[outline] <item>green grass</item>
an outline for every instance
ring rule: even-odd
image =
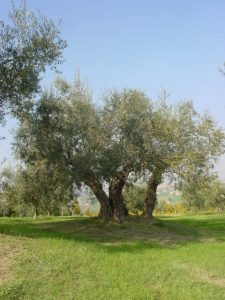
[[[142,299],[171,299],[175,300],[196,299],[225,299],[225,215],[208,215],[172,217],[161,217],[153,222],[137,217],[130,217],[126,223],[121,225],[112,223],[106,224],[96,218],[41,218],[36,221],[29,219],[20,219],[0,218],[0,299],[93,299]]]

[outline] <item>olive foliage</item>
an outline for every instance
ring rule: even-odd
[[[63,50],[66,46],[66,42],[60,37],[60,32],[58,28],[52,20],[46,17],[40,15],[36,15],[31,11],[27,10],[25,1],[18,7],[14,6],[9,14],[9,25],[0,20],[0,110],[1,122],[7,110],[9,110],[17,116],[29,102],[31,96],[40,91],[40,84],[41,74],[43,74],[48,66],[54,69],[62,62],[62,54]]]
[[[55,85],[51,90],[43,92],[40,96],[24,114],[16,135],[15,148],[18,156],[26,165],[35,164],[43,160],[47,161],[64,177],[79,188],[85,185],[90,188],[100,203],[100,216],[107,218],[114,216],[116,221],[122,222],[128,212],[123,194],[124,188],[129,181],[134,182],[138,177],[143,177],[147,183],[144,212],[146,217],[151,217],[155,207],[157,198],[157,188],[166,176],[178,180],[186,180],[194,174],[200,175],[209,172],[216,160],[224,151],[224,133],[207,114],[201,115],[194,110],[193,104],[189,101],[184,101],[174,105],[168,105],[164,98],[154,104],[143,92],[134,89],[118,91],[113,90],[104,95],[102,103],[97,105],[93,100],[91,90],[77,78],[73,84],[58,78]],[[105,187],[109,187],[107,193]]]

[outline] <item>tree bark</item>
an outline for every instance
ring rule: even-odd
[[[118,172],[116,176],[112,180],[109,187],[109,197],[111,205],[113,208],[113,214],[114,218],[117,223],[122,223],[127,215],[128,215],[128,211],[124,202],[124,198],[122,192],[128,176],[129,175],[129,171],[127,170],[123,170]]]
[[[37,218],[37,213],[38,215],[37,210],[35,207],[35,210],[33,218],[36,220]]]
[[[162,172],[160,172],[156,170],[156,171],[153,172],[148,182],[146,194],[145,199],[144,216],[147,218],[153,218],[153,212],[156,204],[157,198],[157,188],[161,181],[162,176]]]
[[[97,180],[93,180],[91,181],[85,182],[90,188],[95,195],[100,204],[100,208],[99,217],[101,217],[105,219],[108,219],[112,217],[113,215],[109,200],[109,199],[104,190],[103,189],[102,184]]]

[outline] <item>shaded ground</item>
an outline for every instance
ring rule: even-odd
[[[158,245],[173,246],[179,244],[183,244],[191,242],[204,242],[225,241],[225,220],[224,215],[212,215],[173,217],[162,217],[153,221],[138,217],[129,217],[124,224],[116,224],[113,222],[106,223],[97,218],[74,217],[56,218],[39,218],[36,222],[32,219],[14,219],[6,218],[0,221],[0,233],[13,236],[21,236],[35,238],[44,237],[66,239],[78,241],[96,242],[100,245],[117,245],[121,242],[134,242],[151,243]]]

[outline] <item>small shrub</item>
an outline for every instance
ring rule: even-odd
[[[132,186],[126,187],[124,194],[124,197],[125,203],[130,214],[134,215],[138,215],[142,213],[144,208],[145,189],[144,187],[136,185],[134,185]]]

